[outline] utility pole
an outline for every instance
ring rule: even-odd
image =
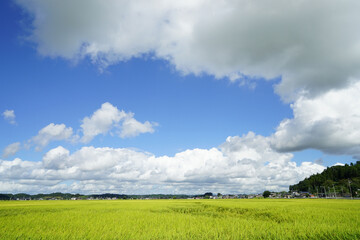
[[[322,186],[324,190],[325,194],[325,198],[327,198],[326,189],[324,186]]]
[[[349,189],[350,189],[351,199],[353,199],[352,194],[351,186],[350,183],[351,183],[350,179],[348,179]]]
[[[333,183],[333,187],[336,200],[337,198],[337,197],[334,185]]]
[[[317,188],[316,186],[317,194],[317,198],[319,198],[318,186]]]

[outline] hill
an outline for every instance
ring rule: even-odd
[[[321,196],[338,197],[340,196],[345,197],[354,197],[360,195],[360,161],[358,161],[354,164],[350,162],[350,165],[346,164],[343,166],[333,166],[326,169],[321,173],[313,175],[301,181],[297,184],[289,186],[289,191],[307,192]]]

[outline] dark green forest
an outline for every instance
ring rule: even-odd
[[[352,163],[341,166],[333,166],[326,169],[321,173],[313,175],[296,184],[289,187],[289,191],[307,192],[323,197],[360,197],[360,161],[358,161],[354,164]]]

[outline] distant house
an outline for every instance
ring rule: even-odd
[[[224,195],[223,194],[222,199],[233,199],[237,198],[237,196],[235,195],[226,194],[228,195]]]
[[[295,197],[300,197],[300,194],[297,192],[292,192],[291,196],[297,198]]]
[[[309,197],[310,195],[310,193],[308,192],[300,192],[300,197],[305,198]]]
[[[249,197],[245,194],[240,194],[236,197],[238,198],[242,198],[243,199]]]

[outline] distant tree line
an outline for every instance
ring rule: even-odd
[[[32,195],[24,193],[12,194],[0,194],[0,200],[40,200],[38,199],[47,200],[69,200],[74,198],[79,199],[115,199],[113,198],[120,199],[148,199],[146,198],[153,199],[182,199],[191,198],[195,196],[199,196],[207,198],[211,195],[212,197],[212,193],[205,193],[204,195],[200,195],[170,194],[158,194],[136,195],[114,194],[113,193],[97,194],[86,195],[80,194],[76,194],[56,192],[57,193],[43,194],[38,194]]]
[[[289,191],[297,191],[308,192],[314,194],[324,195],[349,196],[354,196],[360,195],[360,161],[358,161],[354,164],[352,163],[341,166],[333,166],[326,169],[321,173],[313,175],[301,181],[297,184],[289,186]]]
[[[65,193],[55,192],[57,193],[43,194],[38,194],[32,195],[24,193],[12,194],[0,194],[0,200],[18,200],[16,199],[23,200],[29,200],[42,199],[46,200],[50,199],[69,200],[72,198],[80,198],[84,196],[84,195],[79,194],[75,194]]]

